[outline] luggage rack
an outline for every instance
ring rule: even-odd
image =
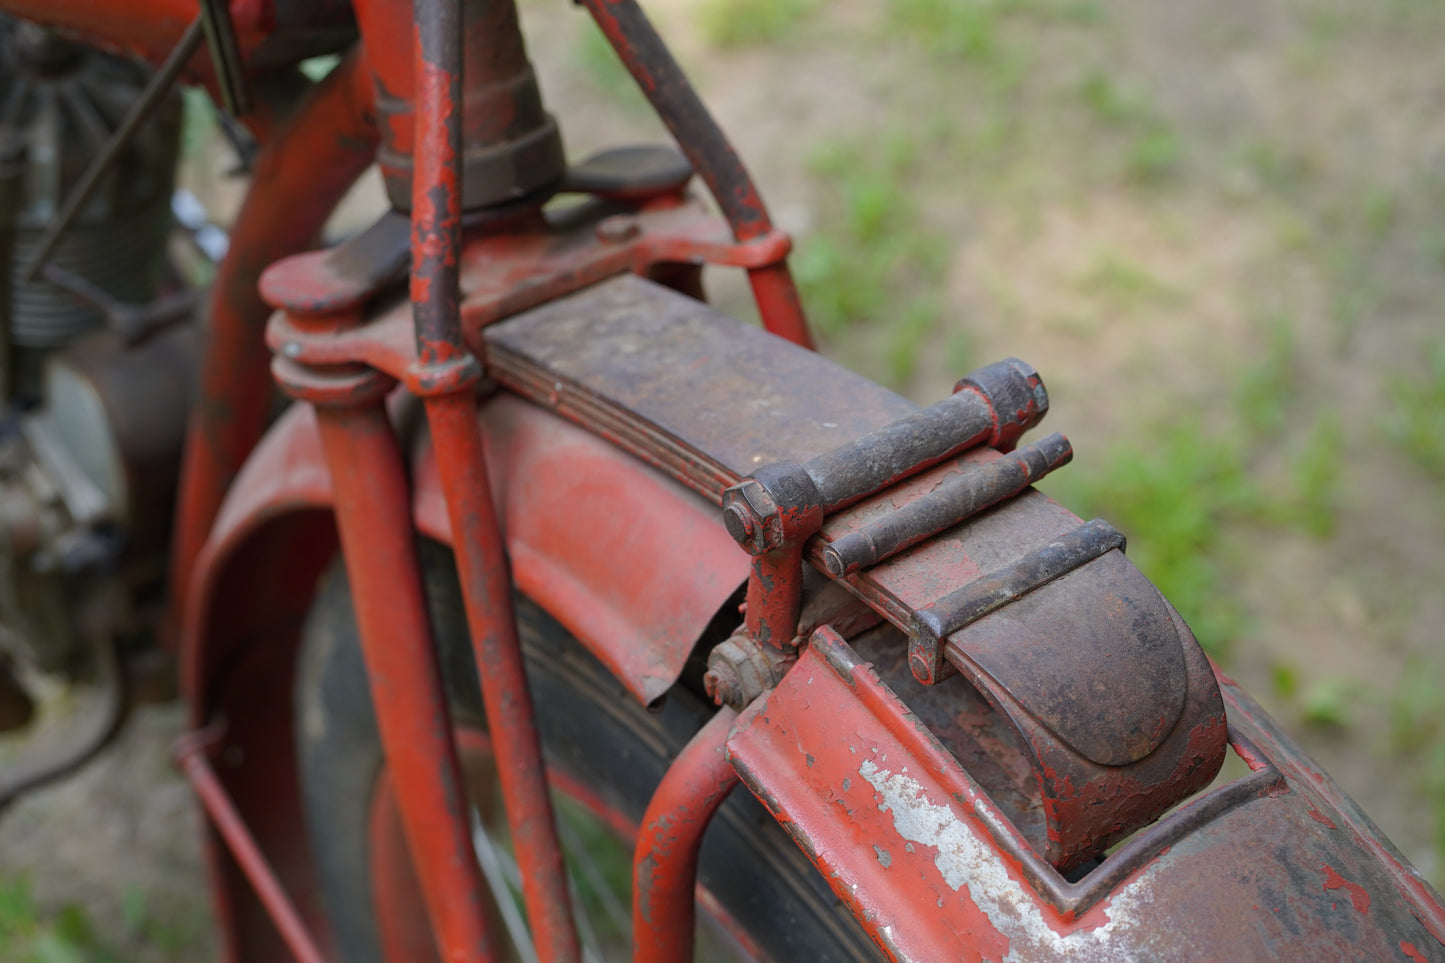
[[[909,636],[909,669],[930,686],[958,671],[1012,728],[1040,789],[1045,826],[1043,858],[1062,871],[1081,865],[1209,783],[1223,761],[1228,739],[1223,704],[1207,659],[1179,616],[1123,554],[1124,537],[1102,521],[1085,522],[1028,486],[1070,460],[1073,451],[1061,434],[1017,447],[1048,409],[1048,395],[1037,371],[1013,358],[965,376],[950,397],[921,409],[823,359],[639,277],[618,277],[486,329],[487,373],[502,385],[587,426],[718,503],[729,533],[752,558],[744,627],[710,656],[709,687],[729,705],[744,708],[779,682],[808,639],[799,634],[806,568],[816,569]]]

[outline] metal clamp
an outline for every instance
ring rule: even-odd
[[[853,504],[965,450],[984,444],[1007,451],[1048,412],[1047,392],[1035,368],[1012,357],[974,372],[959,382],[952,396],[800,464],[782,462],[760,469],[723,493],[723,520],[731,536],[755,558],[748,588],[747,631],[754,639],[780,648],[794,638],[801,598],[803,544],[820,529],[825,515]],[[1049,440],[1043,463],[1067,461],[1059,452],[1068,442]]]

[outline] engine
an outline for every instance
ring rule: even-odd
[[[157,606],[195,362],[194,295],[171,267],[172,206],[182,115],[179,97],[169,94],[109,160],[94,188],[56,239],[48,237],[76,187],[143,93],[148,77],[138,65],[67,41],[46,28],[15,21],[0,23],[0,264],[0,441],[0,730],[27,723],[37,679],[48,677],[115,684],[115,652],[145,634],[146,606]],[[42,246],[51,248],[38,272],[33,267]]]

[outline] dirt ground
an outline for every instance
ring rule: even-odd
[[[1445,325],[1445,230],[1445,63],[1437,56],[1445,8],[1420,0],[1175,1],[927,0],[744,2],[660,0],[648,6],[757,176],[780,222],[798,236],[798,266],[831,354],[925,403],[940,397],[967,368],[1012,354],[1035,363],[1051,387],[1050,427],[1072,438],[1077,459],[1048,490],[1077,511],[1107,516],[1129,535],[1132,556],[1160,582],[1226,669],[1274,713],[1438,887],[1445,878],[1445,595]],[[78,902],[129,959],[211,959],[193,807],[163,758],[181,717],[166,707],[144,711],[117,745],[80,775],[0,816],[0,876],[27,876],[42,909]],[[575,158],[604,145],[664,139],[574,7],[535,0],[522,5],[545,94]],[[734,279],[708,276],[715,301],[746,315],[744,289]],[[848,301],[845,282],[883,260],[890,265]],[[732,20],[752,16],[767,23],[740,38]],[[208,180],[204,153],[188,177]]]

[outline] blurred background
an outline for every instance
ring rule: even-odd
[[[794,263],[814,325],[828,354],[923,404],[941,398],[968,369],[1011,354],[1033,362],[1051,388],[1049,425],[1074,441],[1076,460],[1042,487],[1082,516],[1104,515],[1129,536],[1131,556],[1179,608],[1213,657],[1290,730],[1438,888],[1445,880],[1445,326],[1445,6],[1433,0],[1174,0],[653,0],[647,7],[757,176],[778,220],[797,237]],[[0,822],[0,960],[206,960],[214,955],[189,795],[164,758],[181,716],[164,707],[145,711],[113,749],[71,781],[20,803]],[[666,138],[584,12],[558,0],[522,0],[532,54],[573,158],[605,146]],[[216,143],[204,98],[190,98],[185,179],[222,221],[244,185],[220,176],[233,162]],[[710,294],[725,310],[749,316],[745,289],[736,278],[709,275]],[[348,207],[353,218],[380,202],[371,181]]]

